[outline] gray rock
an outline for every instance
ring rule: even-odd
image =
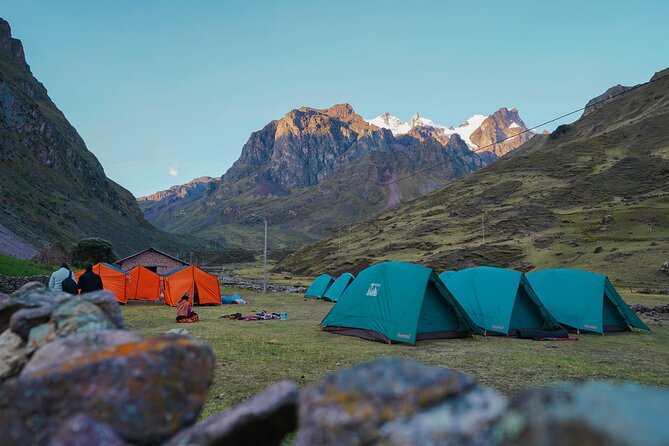
[[[170,335],[186,336],[190,336],[190,334],[186,329],[180,328],[174,328],[165,332],[165,334]]]
[[[427,366],[415,361],[385,358],[356,366],[329,376],[323,380],[307,387],[300,393],[299,408],[299,427],[295,444],[299,446],[317,444],[321,445],[382,444],[395,445],[444,444],[477,445],[486,443],[490,427],[506,406],[505,399],[495,392],[480,388],[471,377],[441,368]],[[470,413],[477,410],[481,413]]]
[[[382,426],[379,433],[382,439],[381,444],[400,445],[433,446],[452,445],[491,445],[490,436],[491,427],[502,415],[507,406],[507,400],[493,389],[478,387],[457,398],[453,398],[445,401],[441,404],[412,416],[389,422]]]
[[[497,445],[538,446],[576,445],[657,446],[669,444],[669,425],[666,421],[669,410],[669,391],[630,383],[618,384],[603,382],[586,382],[581,384],[562,384],[543,389],[531,390],[520,394],[495,428],[494,437]]]
[[[39,290],[47,288],[43,283],[36,281],[31,281],[33,282],[28,282],[23,285],[18,289],[11,294],[14,296],[20,296],[32,291]]]
[[[47,323],[31,327],[28,337],[27,347],[29,354],[50,342],[58,338],[70,336],[80,333],[90,331],[108,330],[118,328],[116,323],[114,323],[100,307],[78,296],[72,297],[61,303],[51,312],[51,317]]]
[[[207,446],[224,445],[228,446],[243,445],[280,445],[282,440],[285,435],[295,430],[297,426],[297,410],[298,386],[290,381],[283,381],[273,385],[250,399],[222,413],[213,416],[181,432],[162,446],[183,446],[194,445]]]
[[[47,446],[125,446],[126,444],[122,439],[118,437],[108,424],[98,422],[87,416],[82,414],[78,414],[71,417],[62,425],[51,439]]]
[[[138,333],[128,330],[102,330],[85,332],[64,338],[60,338],[48,343],[37,350],[32,356],[21,372],[21,376],[29,376],[51,367],[57,366],[78,357],[86,356],[96,351],[102,350],[133,342],[141,341],[141,337]]]
[[[607,224],[614,220],[613,216],[609,214],[606,214],[602,219],[602,224]]]
[[[10,330],[5,330],[0,336],[0,380],[4,380],[17,374],[21,371],[21,367],[25,364],[27,356],[25,348],[25,342],[17,335]]]
[[[42,305],[42,306],[31,308],[25,308],[16,312],[11,316],[9,325],[11,330],[25,340],[27,340],[29,336],[30,330],[34,327],[48,322],[54,307],[50,305]]]
[[[103,310],[109,318],[116,326],[118,328],[125,328],[121,307],[113,293],[106,290],[102,290],[94,292],[82,294],[80,297],[86,301],[94,304]]]
[[[195,421],[207,396],[213,373],[214,359],[211,350],[204,344],[191,338],[165,336],[125,344],[69,359],[59,364],[29,375],[6,381],[0,388],[0,436],[5,446],[22,445],[44,445],[74,413],[83,413],[100,422],[106,423],[126,442],[136,444],[159,444]]]
[[[62,337],[87,331],[113,329],[120,328],[117,324],[108,317],[107,313],[98,306],[80,297],[76,297],[62,304],[55,309],[52,314],[52,320],[56,325],[58,337]]]

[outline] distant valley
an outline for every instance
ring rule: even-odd
[[[234,165],[220,178],[204,177],[137,200],[146,218],[159,228],[176,233],[191,234],[220,242],[222,246],[259,248],[263,242],[259,224],[266,217],[272,226],[270,246],[274,248],[294,248],[327,235],[339,226],[365,220],[391,207],[439,188],[453,180],[480,169],[524,143],[534,136],[526,127],[517,110],[502,108],[488,116],[475,115],[457,127],[440,126],[416,113],[407,123],[387,113],[368,121],[357,114],[349,104],[339,104],[327,109],[301,108],[293,110],[251,135]],[[439,163],[439,168],[420,172]],[[410,174],[410,180],[396,181]]]

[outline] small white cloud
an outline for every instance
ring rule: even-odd
[[[178,176],[178,166],[175,165],[168,168],[168,171],[169,175],[174,176]]]

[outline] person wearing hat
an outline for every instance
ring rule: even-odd
[[[199,317],[196,313],[192,311],[192,306],[189,300],[192,296],[186,291],[177,305],[177,311],[176,322],[183,323],[190,323],[199,321]]]

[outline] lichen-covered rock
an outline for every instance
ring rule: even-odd
[[[299,428],[295,445],[353,445],[358,444],[415,445],[443,444],[472,445],[486,444],[490,427],[501,414],[506,405],[505,399],[494,391],[480,388],[471,377],[442,368],[430,367],[414,361],[385,358],[360,365],[331,375],[319,382],[306,387],[300,394],[299,409]]]
[[[100,290],[102,291],[97,291],[80,295],[82,299],[93,304],[94,304],[104,311],[111,321],[115,324],[117,328],[125,328],[125,326],[121,308],[114,294],[106,290]]]
[[[23,340],[27,340],[31,329],[37,326],[48,322],[54,307],[50,305],[42,305],[42,306],[31,308],[24,308],[11,315],[9,327],[14,333],[20,336]]]
[[[207,446],[224,445],[228,446],[247,445],[263,445],[268,446],[279,445],[285,435],[295,430],[297,426],[297,410],[298,386],[290,381],[282,381],[229,410],[211,417],[181,432],[162,446],[185,446],[192,445]]]
[[[120,438],[116,434],[108,424],[99,422],[83,414],[78,414],[69,418],[59,429],[49,442],[47,446],[126,446],[126,443]]]
[[[57,339],[48,343],[37,350],[32,356],[21,372],[21,376],[28,376],[36,373],[48,368],[56,366],[77,357],[89,355],[96,351],[118,346],[129,343],[141,341],[141,337],[138,333],[128,330],[101,330],[85,332],[71,336]]]
[[[17,335],[9,330],[5,330],[0,336],[0,380],[3,380],[13,376],[19,373],[26,360],[27,355],[25,348],[25,342]]]
[[[62,363],[8,381],[0,389],[0,437],[5,445],[43,445],[73,413],[84,413],[98,421],[106,423],[126,442],[138,444],[154,444],[163,441],[184,427],[194,422],[205,400],[212,377],[214,360],[211,350],[201,342],[188,338],[166,336],[128,343],[68,359]]]
[[[587,382],[580,384],[562,384],[546,388],[527,391],[519,395],[495,428],[494,436],[496,444],[507,446],[561,446],[565,445],[658,446],[669,444],[669,425],[666,420],[669,413],[669,391],[630,383],[618,384],[603,382]]]
[[[93,303],[79,296],[68,299],[61,303],[53,310],[47,323],[35,326],[29,331],[27,348],[30,353],[56,339],[90,331],[109,330],[120,328],[117,323],[111,320],[106,312]]]

